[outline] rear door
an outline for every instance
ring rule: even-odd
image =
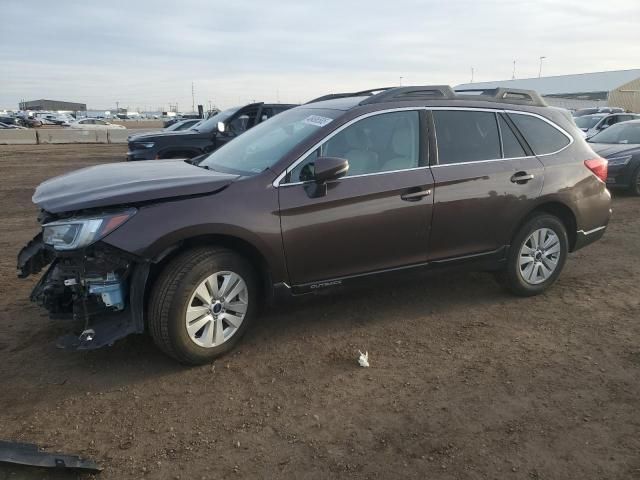
[[[476,109],[443,109],[432,109],[434,141],[438,148],[432,166],[434,181],[434,208],[429,253],[429,260],[440,260],[477,254],[499,253],[500,249],[510,242],[509,235],[514,223],[519,222],[533,199],[539,197],[544,179],[544,167],[513,129],[510,120],[499,111]]]
[[[421,114],[416,110],[377,113],[357,121],[333,133],[294,167],[285,180],[278,186],[282,233],[288,270],[293,286],[426,262],[428,239],[432,208],[432,194],[433,180],[428,164],[425,134],[421,135]],[[328,183],[326,195],[318,198],[309,197],[306,187],[313,177],[314,161],[319,155],[346,158],[350,165],[347,176]]]

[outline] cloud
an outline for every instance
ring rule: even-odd
[[[215,102],[220,108],[255,100],[301,102],[323,93],[397,84],[401,75],[408,84],[468,82],[472,66],[477,81],[510,78],[513,59],[517,59],[517,77],[537,76],[539,55],[546,56],[544,71],[547,75],[639,67],[640,45],[636,40],[634,19],[640,18],[640,4],[635,0],[611,0],[605,8],[575,0],[558,3],[551,0],[508,1],[434,0],[359,1],[331,0],[292,1],[238,0],[234,2],[191,1],[163,2],[149,0],[94,2],[31,0],[29,2],[3,2],[3,41],[0,46],[0,106],[13,109],[20,99],[52,98],[84,102],[94,108],[112,108],[117,101],[132,108],[165,107],[172,102],[191,109],[191,81],[195,83],[196,103]]]

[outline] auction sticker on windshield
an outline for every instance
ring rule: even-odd
[[[317,115],[310,115],[303,120],[303,124],[304,123],[320,127],[322,127],[330,123],[333,119]]]

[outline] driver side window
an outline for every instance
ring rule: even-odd
[[[317,156],[346,158],[349,163],[349,170],[347,176],[354,176],[415,168],[419,166],[419,113],[415,111],[403,111],[375,115],[356,122],[338,133],[325,142],[293,169],[290,175],[290,183],[312,181],[314,174],[314,163]]]

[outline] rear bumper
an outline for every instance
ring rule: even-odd
[[[609,166],[608,171],[608,175],[606,183],[608,187],[614,187],[625,188],[631,186],[633,179],[633,175],[638,167],[638,163],[633,162],[628,163],[630,164],[617,166],[618,165]]]
[[[581,230],[577,231],[575,244],[573,250],[574,251],[578,250],[598,240],[603,237],[608,225],[604,225],[587,231]]]

